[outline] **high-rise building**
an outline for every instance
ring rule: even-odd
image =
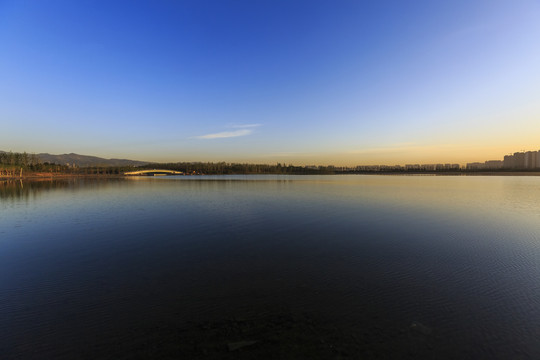
[[[487,160],[489,161],[485,161],[485,168],[490,169],[499,169],[503,167],[503,161],[499,160]]]
[[[503,167],[509,169],[514,168],[515,166],[515,160],[513,155],[505,155],[504,158],[503,163]]]
[[[514,158],[514,168],[517,169],[524,169],[525,167],[525,153],[523,152],[517,152],[513,154]]]
[[[528,169],[532,169],[536,167],[536,163],[537,153],[536,151],[528,151],[525,153],[524,162],[524,168]]]
[[[468,170],[478,170],[483,169],[485,168],[485,164],[480,162],[474,162],[472,163],[467,163],[466,168]]]

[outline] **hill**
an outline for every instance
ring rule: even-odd
[[[94,156],[82,155],[73,153],[67,154],[56,155],[45,153],[36,154],[42,162],[54,163],[64,165],[68,164],[71,165],[76,165],[80,167],[97,166],[139,166],[149,164],[147,162],[125,159],[107,159]]]
[[[61,165],[75,165],[79,167],[100,166],[104,167],[109,166],[140,166],[148,164],[149,162],[125,159],[107,159],[94,156],[85,155],[81,155],[73,153],[56,155],[47,153],[41,153],[36,155],[42,163],[48,162],[49,163],[53,163]],[[0,150],[0,153],[6,153],[8,152]]]

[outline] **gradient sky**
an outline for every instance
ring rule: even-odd
[[[540,0],[364,1],[296,1],[256,0],[146,1],[0,0],[0,150],[83,154],[154,161],[222,161],[269,163],[357,165],[448,162],[460,163],[498,159],[513,151],[540,149]]]

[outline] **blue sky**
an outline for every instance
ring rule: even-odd
[[[26,152],[76,153],[157,161],[238,161],[242,162],[351,165],[381,163],[390,164],[476,161],[499,158],[511,151],[540,149],[540,0],[416,1],[204,1],[0,1],[0,149]]]

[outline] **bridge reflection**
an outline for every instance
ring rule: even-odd
[[[179,171],[168,170],[158,169],[153,169],[151,170],[144,170],[128,172],[125,172],[124,175],[129,176],[158,176],[177,175],[184,175],[184,173]]]

